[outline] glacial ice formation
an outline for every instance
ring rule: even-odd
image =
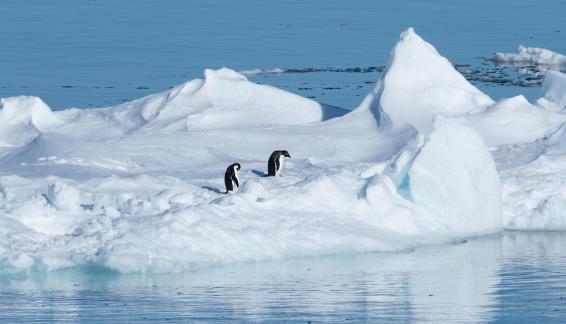
[[[560,214],[566,203],[566,176],[563,101],[566,92],[563,74],[548,73],[545,97],[533,106],[520,96],[495,102],[466,81],[434,48],[409,28],[394,48],[384,76],[360,104],[351,111],[329,106],[269,86],[254,84],[232,69],[206,70],[203,77],[162,92],[114,107],[53,111],[37,97],[2,98],[0,114],[0,272],[50,270],[95,264],[122,272],[179,272],[210,265],[318,255],[380,251],[402,251],[426,244],[441,243],[510,229],[566,229],[566,218]],[[288,149],[293,157],[288,161],[283,177],[263,177],[268,156],[274,149]],[[233,161],[242,163],[240,190],[234,194],[223,195],[223,172]]]

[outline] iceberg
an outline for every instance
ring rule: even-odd
[[[566,228],[566,218],[559,216],[564,180],[543,170],[549,165],[560,174],[566,174],[562,159],[563,119],[561,112],[529,104],[522,96],[495,102],[464,79],[434,47],[408,28],[394,48],[383,77],[353,111],[326,105],[276,88],[249,82],[245,76],[227,68],[204,71],[204,78],[189,81],[172,89],[113,107],[52,111],[37,97],[3,98],[0,125],[0,272],[44,271],[94,265],[122,272],[178,272],[215,265],[321,255],[383,251],[406,251],[422,245],[459,241],[467,237],[495,233],[505,229]],[[286,148],[294,158],[287,162],[284,177],[263,177],[270,152]],[[223,171],[234,161],[242,164],[240,191],[223,195]],[[545,99],[560,102],[562,92],[553,78]]]

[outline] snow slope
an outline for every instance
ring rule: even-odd
[[[204,78],[190,81],[164,92],[113,107],[94,109],[75,109],[53,112],[37,98],[4,98],[0,125],[12,128],[1,134],[0,159],[0,272],[50,270],[94,264],[122,272],[176,272],[217,264],[330,254],[382,251],[403,251],[421,245],[460,240],[466,237],[498,232],[506,228],[565,228],[566,223],[557,211],[563,202],[561,180],[548,187],[550,173],[542,167],[552,158],[553,171],[562,174],[563,115],[531,105],[520,96],[496,103],[471,85],[429,44],[408,28],[393,50],[386,73],[357,108],[350,111],[325,105],[275,88],[252,83],[230,69],[206,70]],[[282,177],[264,177],[268,155],[275,149],[287,149],[293,158],[286,162]],[[242,163],[241,186],[236,194],[223,194],[223,175],[227,165],[236,162]],[[555,200],[538,209],[547,196]],[[548,99],[555,100],[558,89]]]

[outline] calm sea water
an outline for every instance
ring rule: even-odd
[[[28,94],[42,97],[52,108],[106,106],[161,91],[190,79],[201,77],[204,69],[226,66],[238,70],[277,68],[342,68],[386,65],[390,51],[403,30],[411,26],[454,63],[471,65],[488,71],[492,68],[478,57],[492,57],[494,52],[515,52],[518,44],[548,48],[566,54],[566,0],[428,0],[274,1],[252,0],[241,1],[221,0],[200,1],[172,0],[163,1],[149,0],[1,0],[0,5],[0,97]],[[379,73],[338,73],[319,72],[288,75],[253,77],[254,81],[274,85],[323,102],[348,108],[355,107],[379,77]],[[495,98],[525,93],[531,101],[540,95],[539,89],[477,82],[479,87]]]
[[[93,269],[40,273],[0,278],[0,322],[64,321],[74,322],[127,321],[234,321],[349,322],[406,322],[423,321],[436,323],[453,322],[477,323],[486,322],[511,323],[558,323],[566,321],[566,233],[530,233],[510,232],[503,235],[473,239],[461,244],[426,247],[402,254],[366,254],[351,256],[297,259],[284,261],[226,266],[176,275],[121,275]]]
[[[484,0],[316,1],[276,1],[94,0],[1,0],[0,5],[0,98],[23,94],[41,96],[52,108],[107,106],[154,93],[202,75],[204,68],[230,67],[236,70],[281,68],[286,69],[307,69],[305,73],[253,76],[250,80],[273,85],[326,103],[350,108],[356,106],[381,73],[331,72],[337,69],[386,65],[389,53],[403,30],[411,26],[453,62],[488,73],[503,73],[484,59],[496,52],[514,52],[519,44],[542,47],[566,54],[566,1]],[[493,322],[566,322],[566,233],[506,233],[500,236],[470,240],[464,244],[428,247],[401,254],[371,254],[301,259],[213,268],[177,275],[121,275],[101,269],[78,269],[56,272],[0,276],[0,322],[65,321],[181,321],[192,320],[332,322],[422,321]],[[540,95],[540,88],[475,81],[476,86],[496,99],[523,93],[532,101]],[[512,79],[518,77],[512,69],[502,71]],[[310,67],[323,72],[307,72]]]

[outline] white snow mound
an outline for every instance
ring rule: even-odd
[[[31,96],[17,96],[19,97],[0,98],[0,147],[13,147],[20,146],[32,140],[40,134],[45,132],[60,124],[61,122],[44,102],[40,98]]]
[[[489,145],[502,145],[532,142],[543,137],[554,130],[560,127],[566,120],[566,115],[557,114],[547,110],[530,104],[523,95],[510,98],[503,99],[487,109],[486,113],[470,116],[469,119],[476,129],[482,134]]]
[[[115,109],[115,117],[128,127],[133,128],[144,126],[144,130],[177,130],[182,129],[190,131],[212,129],[243,129],[257,127],[267,127],[279,125],[294,125],[318,122],[344,114],[346,111],[337,107],[325,106],[315,101],[270,86],[257,84],[248,81],[246,77],[228,68],[223,68],[218,70],[205,70],[203,79],[196,79],[176,87],[168,91],[123,104]]]

